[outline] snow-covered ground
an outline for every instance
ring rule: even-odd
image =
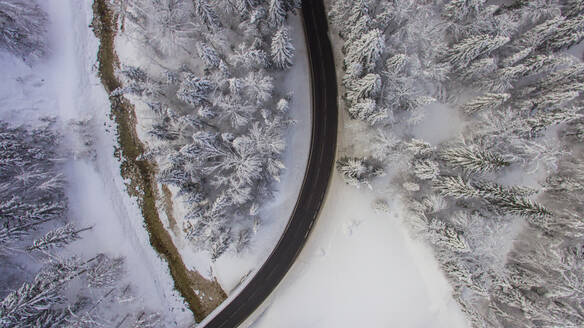
[[[399,201],[390,202],[390,213],[379,213],[372,209],[372,203],[378,196],[374,192],[359,190],[344,184],[339,175],[335,173],[323,210],[305,247],[292,269],[271,297],[271,302],[252,326],[256,328],[281,327],[338,327],[467,327],[464,317],[450,293],[450,289],[430,250],[418,241],[411,239],[401,220],[402,214]]]
[[[209,252],[196,251],[187,239],[182,228],[187,209],[178,201],[173,202],[173,213],[177,228],[174,228],[166,214],[159,211],[166,229],[170,231],[174,242],[188,270],[195,270],[208,279],[216,278],[228,296],[237,287],[243,286],[247,278],[252,277],[254,272],[260,267],[274,247],[290,217],[298,195],[305,171],[308,157],[311,124],[310,81],[307,56],[301,19],[299,15],[291,15],[288,19],[291,35],[296,52],[293,66],[285,73],[285,80],[274,83],[283,90],[292,91],[293,95],[289,111],[290,119],[295,120],[296,124],[290,127],[286,136],[286,151],[282,159],[286,168],[282,174],[280,183],[275,184],[276,191],[275,197],[262,204],[260,211],[262,223],[258,231],[253,237],[249,248],[238,254],[227,252],[214,262],[211,259]],[[128,24],[125,31],[119,33],[115,40],[116,51],[122,64],[140,67],[148,72],[161,73],[162,66],[171,67],[180,65],[180,57],[170,58],[164,63],[157,63],[145,54],[142,44],[133,37],[132,27]],[[137,133],[142,141],[155,142],[147,132],[152,123],[152,118],[146,104],[139,97],[129,96],[136,109],[137,115]]]
[[[192,315],[174,287],[167,265],[150,246],[148,235],[135,199],[131,199],[125,191],[124,182],[120,175],[120,164],[113,155],[116,139],[109,117],[110,106],[108,97],[97,75],[96,60],[98,41],[89,27],[92,17],[92,0],[48,0],[42,4],[49,14],[50,57],[28,66],[19,59],[0,52],[0,74],[4,77],[0,82],[0,118],[16,123],[35,124],[37,118],[49,115],[58,117],[59,124],[66,124],[71,120],[92,118],[86,132],[95,133],[96,162],[81,158],[66,163],[71,214],[76,225],[94,227],[84,234],[82,240],[68,247],[67,252],[84,255],[102,252],[114,256],[124,256],[126,260],[127,279],[133,282],[135,301],[146,310],[158,312],[167,318],[172,318],[167,325],[184,326],[192,322]],[[72,141],[78,137],[72,129],[64,126],[63,133],[66,140]],[[73,143],[65,146],[76,147]]]

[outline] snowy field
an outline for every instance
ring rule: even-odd
[[[467,327],[464,317],[451,295],[451,291],[430,250],[419,242],[410,238],[402,222],[401,206],[399,201],[390,202],[390,213],[379,213],[372,209],[372,203],[380,196],[373,192],[356,189],[345,184],[339,175],[335,173],[324,207],[304,249],[292,269],[270,298],[271,304],[265,305],[263,314],[256,313],[258,319],[252,326],[256,328],[281,327],[432,327]]]
[[[97,75],[96,57],[98,41],[89,27],[92,17],[92,1],[62,0],[44,1],[43,6],[49,14],[50,56],[29,66],[19,59],[5,53],[0,53],[0,73],[3,77],[0,83],[0,98],[1,118],[14,123],[36,124],[39,117],[56,116],[60,124],[66,124],[72,120],[91,119],[86,132],[95,135],[96,161],[91,161],[81,158],[69,161],[66,165],[71,215],[78,226],[93,226],[91,230],[83,234],[84,238],[68,247],[66,253],[83,255],[101,252],[114,256],[125,256],[127,265],[127,280],[134,283],[136,298],[132,301],[145,310],[155,311],[170,319],[166,324],[183,327],[192,321],[192,315],[174,288],[167,264],[157,255],[150,245],[147,232],[143,224],[143,220],[136,202],[127,195],[119,170],[120,164],[113,155],[116,141],[111,122],[108,117],[110,109],[108,97]],[[67,147],[76,148],[79,136],[66,126],[63,131]]]

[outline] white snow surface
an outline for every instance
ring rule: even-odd
[[[81,227],[94,226],[91,230],[83,233],[83,239],[69,246],[65,252],[71,254],[79,254],[83,257],[92,256],[99,252],[114,256],[124,256],[126,260],[127,281],[132,282],[136,303],[146,311],[158,312],[166,318],[166,325],[183,327],[193,322],[193,316],[176,290],[167,265],[152,248],[136,200],[129,197],[125,190],[124,182],[120,174],[120,162],[113,156],[116,143],[114,124],[109,120],[110,104],[107,95],[97,75],[97,57],[98,41],[89,27],[93,15],[91,0],[48,0],[41,5],[49,14],[50,57],[28,64],[4,52],[0,52],[0,74],[4,77],[0,81],[0,118],[17,124],[38,124],[37,119],[44,116],[56,116],[63,129],[63,134],[67,143],[75,140],[74,132],[64,124],[72,120],[91,118],[90,130],[95,133],[97,158],[95,162],[84,159],[71,159],[65,164],[72,222]],[[71,143],[65,147],[76,147]]]
[[[390,202],[390,213],[378,213],[372,209],[372,202],[380,196],[369,190],[359,190],[344,184],[339,175],[335,174],[322,212],[305,247],[292,269],[270,298],[271,302],[252,326],[256,328],[316,327],[320,328],[367,327],[467,327],[466,320],[451,296],[451,290],[429,248],[418,241],[411,239],[401,220],[403,213],[399,200]]]
[[[260,214],[262,223],[258,231],[252,238],[250,246],[240,253],[228,251],[213,263],[209,252],[195,250],[182,231],[186,210],[182,202],[176,199],[173,200],[173,213],[178,229],[171,229],[169,220],[163,211],[159,211],[165,227],[169,232],[184,262],[188,269],[197,271],[207,279],[216,278],[226,293],[231,295],[235,288],[243,286],[253,275],[265,261],[279,239],[295,205],[306,168],[310,138],[311,121],[310,80],[306,48],[300,15],[291,15],[288,19],[293,44],[296,50],[294,64],[289,71],[285,72],[285,79],[275,83],[286,92],[292,91],[293,95],[289,111],[290,118],[296,121],[295,125],[289,127],[286,137],[286,150],[282,159],[286,167],[281,175],[281,181],[275,184],[276,192],[273,199],[269,199],[260,206]],[[133,34],[132,26],[128,23],[124,32],[119,33],[115,42],[116,51],[122,64],[141,67],[146,71],[158,74],[163,71],[162,67],[178,67],[180,63],[179,55],[175,58],[167,58],[162,64],[154,61]],[[147,132],[153,119],[145,103],[137,97],[128,97],[135,106],[138,120],[137,127],[138,137],[147,143],[157,143]],[[173,187],[169,185],[170,190],[176,194]]]

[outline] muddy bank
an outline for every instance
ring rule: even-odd
[[[173,242],[169,233],[164,227],[160,218],[156,203],[159,198],[155,177],[156,168],[154,164],[143,160],[137,160],[144,151],[144,146],[136,134],[136,117],[133,105],[122,96],[110,97],[111,107],[111,119],[116,123],[118,144],[115,154],[121,161],[121,174],[127,181],[127,187],[129,194],[137,198],[146,227],[148,231],[151,245],[167,262],[176,288],[187,302],[197,321],[201,321],[205,317],[227,297],[216,280],[210,281],[205,279],[197,273],[188,270],[182,260]],[[93,6],[94,19],[91,26],[96,36],[101,41],[98,53],[99,76],[107,92],[110,93],[121,85],[115,74],[115,70],[120,65],[114,49],[117,21],[107,4],[107,0],[95,0]]]

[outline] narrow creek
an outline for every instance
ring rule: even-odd
[[[152,247],[167,261],[175,286],[187,303],[194,315],[197,322],[201,321],[214,309],[225,300],[227,296],[216,280],[210,281],[205,279],[195,271],[189,270],[185,265],[169,233],[164,227],[159,215],[156,205],[157,200],[164,195],[158,195],[155,177],[156,167],[153,163],[138,159],[145,149],[144,145],[139,139],[136,132],[136,124],[137,120],[133,105],[122,96],[110,97],[111,109],[110,117],[116,126],[118,134],[118,147],[114,154],[121,159],[121,176],[128,181],[126,186],[129,194],[137,198]],[[98,54],[99,77],[107,92],[110,93],[122,85],[115,75],[115,69],[120,66],[114,47],[114,42],[117,31],[117,19],[108,6],[107,0],[94,0],[93,7],[94,18],[91,26],[100,43]]]

